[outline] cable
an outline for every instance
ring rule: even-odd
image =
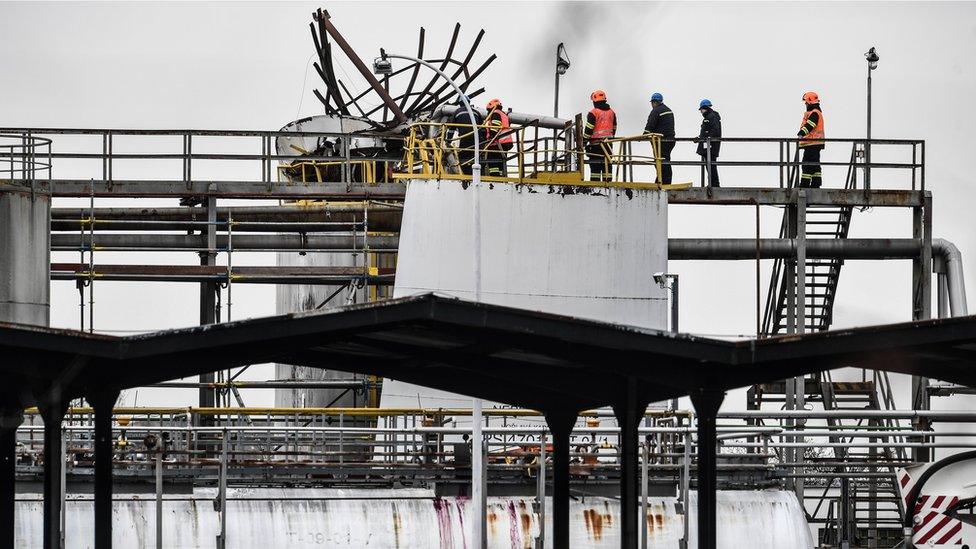
[[[303,103],[304,95],[306,91],[308,71],[315,53],[309,55],[306,63],[306,67],[304,73],[302,89],[300,97],[300,101],[298,107],[295,118],[297,121],[300,117],[301,110]]]

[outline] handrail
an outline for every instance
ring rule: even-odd
[[[181,180],[190,186],[201,181],[200,162],[219,170],[217,161],[261,168],[249,177],[246,170],[236,170],[246,176],[235,181],[265,182],[270,192],[277,183],[275,173],[282,174],[283,165],[294,164],[290,181],[309,184],[393,182],[421,172],[422,161],[432,165],[426,177],[441,173],[448,179],[466,180],[455,155],[466,152],[457,142],[468,129],[446,136],[450,123],[427,122],[411,125],[407,135],[369,131],[355,133],[266,130],[26,128],[0,128],[3,132],[48,139],[55,135],[76,135],[102,139],[102,148],[53,143],[48,159],[60,165],[62,160],[102,160],[102,174],[86,168],[95,164],[75,163],[57,171],[59,178],[51,181],[72,186],[88,181],[105,183],[110,190],[119,172],[113,165],[124,161],[128,173],[142,161],[182,161],[183,169]],[[489,149],[482,158],[504,162],[508,182],[554,183],[551,173],[566,179],[573,173],[577,182],[584,180],[587,160],[577,122],[555,132],[541,131],[538,120],[514,126],[507,132],[514,142],[512,150]],[[726,144],[721,157],[710,162],[719,168],[766,167],[796,172],[801,164],[790,157],[798,140],[794,137],[725,137],[706,141]],[[659,178],[649,171],[666,163],[660,156],[661,136],[620,136],[606,142],[612,150],[607,162],[613,165],[615,183],[657,184]],[[912,148],[904,161],[857,163],[858,169],[910,170],[912,190],[925,189],[924,140],[904,139],[825,138],[828,152],[835,143]],[[301,138],[327,140],[334,149],[333,156],[317,154],[279,154],[274,145],[277,138]],[[737,146],[776,145],[781,156],[753,159],[735,153]],[[377,146],[366,156],[344,154],[355,139],[374,139],[387,145],[382,150]],[[147,148],[144,141],[132,141],[132,137],[182,138],[183,144],[155,142]],[[678,137],[665,140],[678,144],[677,155],[690,152],[684,145],[701,141],[695,137]],[[672,166],[702,166],[706,163],[699,158],[683,159],[678,156],[667,162]],[[127,186],[155,180],[159,164],[153,164],[153,176],[126,178]],[[850,161],[837,162],[827,157],[819,164],[825,168],[850,166]],[[419,132],[417,127],[440,127],[442,132]],[[0,147],[0,162],[7,159],[9,148]],[[412,147],[414,155],[410,170],[407,154]],[[260,153],[254,143],[248,139],[261,140]],[[648,142],[648,148],[641,151],[640,141]],[[206,181],[220,180],[207,173]],[[72,152],[65,147],[78,147]]]

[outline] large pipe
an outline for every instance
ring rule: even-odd
[[[670,238],[668,244],[669,259],[676,260],[756,260],[757,253],[763,259],[794,258],[798,247],[795,239],[779,238],[756,239],[744,238],[717,239],[703,238]],[[917,239],[806,239],[806,257],[811,258],[866,259],[910,259],[918,256],[921,250],[921,242]]]
[[[933,238],[932,243],[932,254],[941,260],[945,272],[951,313],[953,317],[968,315],[968,307],[965,286],[965,282],[961,252],[952,242],[941,238]]]
[[[571,120],[534,114],[514,112],[508,113],[510,123],[523,125],[533,123],[538,123],[539,127],[550,129],[564,129],[567,125],[571,124]],[[453,118],[457,111],[463,108],[461,105],[442,105],[435,110],[431,117],[432,120],[437,120],[445,118]],[[486,110],[473,107],[474,111],[484,118],[487,114]]]
[[[758,254],[762,259],[795,258],[797,248],[795,239],[751,239],[747,238],[729,239],[690,239],[670,238],[668,245],[669,260],[754,260]],[[807,258],[868,259],[914,259],[920,254],[922,245],[920,239],[807,239],[805,243]],[[939,259],[945,272],[952,316],[967,316],[968,312],[962,256],[958,248],[948,240],[937,238],[932,240],[932,255]]]

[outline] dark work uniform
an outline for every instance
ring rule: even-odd
[[[588,158],[587,162],[590,168],[590,181],[612,181],[612,171],[611,160],[612,156],[611,145],[602,141],[606,139],[611,139],[615,136],[617,125],[615,113],[610,107],[606,101],[598,101],[593,103],[594,107],[587,115],[583,138],[588,142],[586,149]],[[596,111],[601,111],[599,121]]]
[[[474,136],[472,130],[470,129],[471,121],[466,109],[462,106],[455,114],[452,123],[460,125],[453,128],[451,132],[452,139],[455,131],[460,135],[459,142],[458,159],[462,174],[471,175],[474,161]],[[481,116],[477,111],[474,111],[475,118],[474,123],[480,127],[483,123]],[[483,130],[478,129],[483,135]]]
[[[808,105],[801,127],[797,135],[800,139],[799,147],[803,150],[800,182],[799,186],[807,188],[820,188],[822,184],[822,168],[820,162],[821,152],[824,148],[823,135],[823,118],[819,103]]]
[[[670,184],[672,180],[671,153],[674,148],[675,128],[674,115],[670,108],[662,102],[653,108],[648,116],[644,131],[646,133],[655,133],[663,135],[660,152],[662,161],[661,172],[658,176],[659,181],[664,184]]]
[[[706,145],[704,139],[709,138],[716,139],[720,139],[722,135],[721,118],[718,112],[710,108],[706,108],[703,114],[703,119],[699,136],[699,141],[696,153],[702,157],[703,162],[711,162],[711,170],[709,180],[710,186],[719,187],[719,178],[716,164],[714,162],[718,159],[721,145],[720,141],[714,141],[710,142],[710,149]]]

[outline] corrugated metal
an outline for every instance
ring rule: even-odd
[[[278,547],[301,548],[365,548],[458,549],[472,547],[467,539],[470,507],[466,498],[435,498],[423,490],[230,490],[228,509],[228,547],[241,549]],[[796,498],[790,491],[719,492],[719,547],[723,549],[810,549],[814,544]],[[164,507],[164,548],[212,548],[219,528],[219,516],[213,509],[214,490],[201,490],[190,496],[167,498]],[[531,498],[489,498],[488,521],[489,548],[532,548],[539,526]],[[595,497],[572,501],[571,543],[574,549],[619,547],[618,504],[612,499]],[[114,509],[114,546],[118,548],[153,547],[155,542],[155,504],[151,493],[137,496],[121,496]],[[677,549],[681,530],[681,517],[674,512],[674,498],[651,498],[647,520],[650,549]],[[67,549],[91,547],[93,534],[91,501],[70,500],[67,505]],[[17,503],[17,547],[40,546],[42,504],[37,498]],[[692,526],[691,547],[695,547],[695,499],[692,493]],[[551,524],[547,522],[547,541],[551,543]]]
[[[653,273],[667,271],[667,197],[665,191],[537,185],[487,184],[463,186],[459,181],[416,180],[408,182],[401,231],[394,298],[433,291],[474,300],[476,279],[474,204],[476,195],[479,200],[481,245],[481,300],[485,302],[665,330],[668,319],[667,292],[652,281]],[[460,398],[392,380],[384,381],[383,407],[424,406],[457,406]]]

